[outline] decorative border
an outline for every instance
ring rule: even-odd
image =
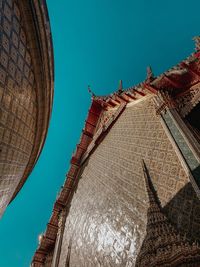
[[[169,138],[175,148],[175,152],[176,151],[178,156],[181,161],[184,168],[188,174],[189,177],[192,185],[197,194],[197,195],[200,200],[200,160],[198,156],[192,146],[190,146],[190,143],[186,136],[179,125],[176,119],[176,115],[178,116],[178,114],[172,114],[170,110],[161,113],[161,118],[165,126],[165,131],[166,131]]]
[[[181,97],[176,100],[177,110],[178,110],[180,114],[183,118],[188,115],[191,110],[200,102],[200,86],[198,83],[197,85],[191,88]]]

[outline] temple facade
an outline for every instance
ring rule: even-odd
[[[200,65],[199,38],[196,37],[196,50],[189,57],[159,76],[155,78],[150,67],[148,68],[146,81],[127,89],[123,89],[122,82],[116,92],[111,95],[99,97],[92,94],[92,101],[80,140],[72,157],[70,167],[60,193],[55,202],[52,214],[44,234],[40,236],[40,242],[31,262],[33,267],[114,267],[192,266],[200,266],[200,143]]]
[[[0,42],[0,217],[6,208],[19,191],[23,185],[34,166],[42,149],[46,137],[52,106],[53,94],[54,72],[52,41],[46,2],[43,0],[19,0],[0,0],[0,25],[1,29]]]

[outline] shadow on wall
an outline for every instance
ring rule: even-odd
[[[163,207],[163,210],[166,215],[171,222],[182,234],[186,234],[186,237],[191,241],[197,240],[200,241],[200,201],[198,198],[196,193],[193,188],[191,183],[189,182],[177,193],[167,205]]]
[[[196,169],[192,171],[193,175],[195,178],[195,180],[199,188],[200,188],[200,164]]]

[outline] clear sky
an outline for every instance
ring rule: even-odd
[[[55,91],[53,111],[50,126],[46,143],[37,165],[17,197],[7,209],[3,217],[0,221],[0,267],[28,267],[38,243],[38,235],[44,231],[52,210],[53,203],[64,181],[72,153],[79,138],[90,103],[90,97],[87,91],[87,85],[90,84],[93,91],[98,95],[107,94],[117,89],[119,79],[123,80],[124,87],[129,87],[143,80],[146,75],[146,66],[151,65],[156,75],[171,67],[186,57],[192,52],[194,47],[192,37],[200,34],[200,18],[199,14],[200,0],[169,0],[165,1],[153,0],[47,0],[50,16],[54,44],[55,66]]]

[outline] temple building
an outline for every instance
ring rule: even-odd
[[[52,40],[46,2],[43,0],[0,0],[0,25],[1,29],[0,42],[0,217],[6,208],[19,191],[23,185],[34,166],[41,152],[46,136],[52,107],[54,78],[54,70]]]
[[[187,58],[156,78],[150,68],[147,69],[147,77],[145,81],[128,89],[124,89],[121,81],[117,92],[107,96],[96,96],[89,90],[92,94],[91,104],[79,142],[71,159],[71,163],[64,183],[53,207],[53,211],[44,233],[40,237],[39,245],[33,257],[32,262],[32,267],[126,267],[183,266],[200,266],[200,135],[200,37],[195,38],[196,50]]]

